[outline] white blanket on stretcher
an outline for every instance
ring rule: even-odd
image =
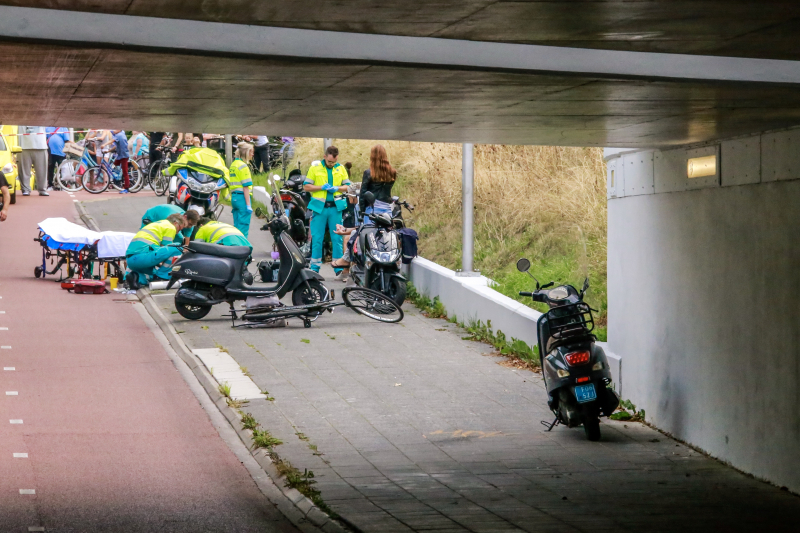
[[[104,232],[96,232],[62,218],[48,218],[37,225],[46,234],[58,242],[67,243],[93,245],[97,242],[98,258],[109,258],[124,257],[128,246],[134,237],[134,233],[108,231]]]

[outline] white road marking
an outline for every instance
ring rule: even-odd
[[[19,489],[19,493],[23,495],[35,495],[36,493],[35,489]]]
[[[45,532],[45,528],[41,526],[29,526],[28,528],[28,532]]]
[[[6,394],[8,396],[16,396],[18,395],[18,391],[6,391],[5,395]]]
[[[0,311],[0,314],[6,314],[6,312],[4,311]]]
[[[11,346],[0,346],[0,349],[11,349]]]
[[[21,419],[10,419],[10,423],[13,424],[23,424],[23,420]]]
[[[3,370],[6,371],[15,371],[15,367],[4,367]]]
[[[0,327],[0,330],[5,331],[6,331],[10,328],[6,327]]]
[[[28,453],[13,453],[13,457],[16,458],[28,458]]]
[[[235,400],[252,399],[261,399],[265,398],[260,389],[252,380],[244,374],[239,365],[229,354],[221,351],[217,348],[199,349],[193,351],[209,370],[213,368],[213,376],[216,381],[221,384],[226,383],[230,386],[230,397]]]
[[[79,200],[75,199],[74,198],[73,202],[79,202]]]

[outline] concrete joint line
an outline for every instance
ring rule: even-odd
[[[277,469],[265,451],[251,448],[252,432],[241,428],[241,418],[236,410],[227,405],[226,399],[219,391],[217,382],[197,356],[190,351],[167,318],[161,311],[147,290],[143,289],[137,292],[139,302],[134,305],[144,321],[164,347],[176,367],[210,417],[221,438],[247,469],[261,491],[281,512],[294,525],[308,533],[344,533],[348,531],[319,509],[307,498],[294,489],[284,487]],[[229,424],[225,424],[214,419],[224,418]],[[234,442],[231,433],[235,433],[236,437]]]
[[[72,44],[82,47],[89,45],[105,45],[127,48],[145,48],[197,53],[206,51],[217,54],[294,58],[435,67],[577,74],[610,77],[779,83],[800,84],[800,62],[795,61],[587,49],[474,41],[428,37],[412,37],[283,28],[222,23],[7,6],[0,6],[0,37]]]

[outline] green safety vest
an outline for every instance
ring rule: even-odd
[[[328,179],[328,170],[330,170],[333,178],[331,185],[337,188],[349,182],[349,180],[346,169],[337,162],[332,169],[328,169],[324,161],[315,161],[309,169],[306,178],[306,183],[310,182],[314,185],[320,187],[329,182]],[[311,193],[312,198],[308,206],[310,210],[319,213],[321,212],[327,199],[328,192],[320,190]],[[334,195],[338,211],[343,211],[347,206],[346,202],[343,197],[336,198]]]
[[[195,240],[215,244],[225,237],[233,235],[244,237],[243,233],[231,225],[221,222],[213,221],[206,224],[199,229],[195,237]]]
[[[252,177],[249,165],[240,159],[235,159],[231,165],[229,172],[230,178],[228,182],[228,187],[231,193],[240,191],[245,187],[252,187]]]
[[[167,220],[163,220],[149,224],[137,232],[131,242],[141,242],[151,246],[160,247],[164,241],[171,243],[173,242],[176,234],[176,229],[174,225]]]

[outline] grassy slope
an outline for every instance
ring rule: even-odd
[[[600,312],[598,318],[598,336],[605,341],[606,305],[606,230],[607,224],[605,170],[601,149],[525,146],[480,145],[475,147],[475,267],[496,282],[495,290],[534,307],[539,306],[517,296],[519,290],[531,290],[533,283],[526,275],[516,272],[514,265],[519,257],[528,257],[534,263],[531,272],[542,281],[570,282],[580,288],[584,271],[589,271],[592,287],[586,300]],[[369,148],[376,142],[382,142],[400,176],[393,191],[416,206],[416,212],[406,220],[420,233],[420,255],[453,269],[461,267],[461,146],[456,144],[415,143],[391,141],[335,140],[342,162],[353,162],[353,179],[359,180],[364,169],[368,167]],[[299,160],[304,173],[310,163],[322,155],[322,139],[298,139],[295,163]]]

